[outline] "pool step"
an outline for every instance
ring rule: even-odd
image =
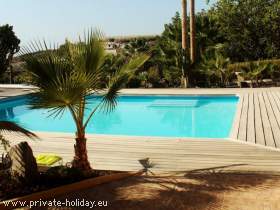
[[[171,107],[198,107],[200,104],[199,100],[171,100],[173,101],[165,100],[156,100],[149,106],[152,107],[168,107],[166,106]]]

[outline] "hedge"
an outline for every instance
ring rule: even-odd
[[[240,72],[242,68],[243,68],[249,65],[252,62],[239,62],[241,63],[237,63],[231,64],[228,66],[229,70],[235,71],[236,72]],[[272,59],[268,60],[265,60],[253,61],[253,63],[255,63],[259,62],[261,64],[269,64],[271,63],[275,65],[280,69],[280,59]]]

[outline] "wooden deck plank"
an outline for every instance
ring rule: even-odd
[[[260,104],[261,113],[261,117],[263,122],[264,132],[266,146],[273,147],[275,147],[276,146],[274,140],[272,129],[269,119],[267,111],[267,108],[264,100],[263,93],[259,93],[258,95]]]
[[[240,124],[240,120],[242,111],[243,100],[244,100],[243,94],[240,94],[239,97],[239,101],[236,109],[236,114],[234,115],[236,115],[233,122],[233,125],[230,136],[233,139],[238,139],[238,133]]]
[[[271,108],[274,114],[275,123],[276,131],[274,134],[274,138],[276,146],[278,149],[280,146],[280,111],[279,107],[276,102],[275,98],[271,92],[269,92],[271,91],[267,92],[267,96],[270,102]]]
[[[278,91],[272,91],[271,94],[272,95],[275,102],[275,109],[279,111],[276,111],[277,115],[276,113],[276,117],[278,121],[278,122],[280,126],[280,95]],[[277,137],[275,140],[279,148],[280,142],[280,137]]]
[[[254,98],[254,94],[252,93],[250,93],[248,98],[249,102],[248,109],[247,130],[247,137],[246,141],[253,143],[256,143],[255,125],[255,111]]]
[[[263,124],[261,116],[260,104],[258,96],[258,93],[254,93],[254,97],[255,113],[255,123],[256,139],[256,143],[262,145],[266,145],[265,140]]]
[[[267,92],[263,92],[263,95],[267,110],[268,116],[272,131],[275,147],[277,147],[280,145],[277,145],[275,139],[280,137],[280,132],[277,120],[275,116],[275,115],[272,105],[271,107],[271,102],[268,97]]]
[[[243,95],[244,99],[243,101],[241,114],[240,121],[239,129],[238,134],[238,139],[243,141],[247,141],[247,129],[248,113],[248,107],[249,103],[248,101],[249,95],[248,93]]]

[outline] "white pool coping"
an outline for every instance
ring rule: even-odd
[[[0,84],[0,88],[13,89],[34,89],[37,87],[35,86],[34,86],[26,84]]]

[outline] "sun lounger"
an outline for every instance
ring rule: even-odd
[[[44,171],[53,166],[58,164],[61,165],[62,163],[62,158],[60,156],[53,154],[38,154],[40,155],[36,156],[36,160],[39,170],[40,171]]]

